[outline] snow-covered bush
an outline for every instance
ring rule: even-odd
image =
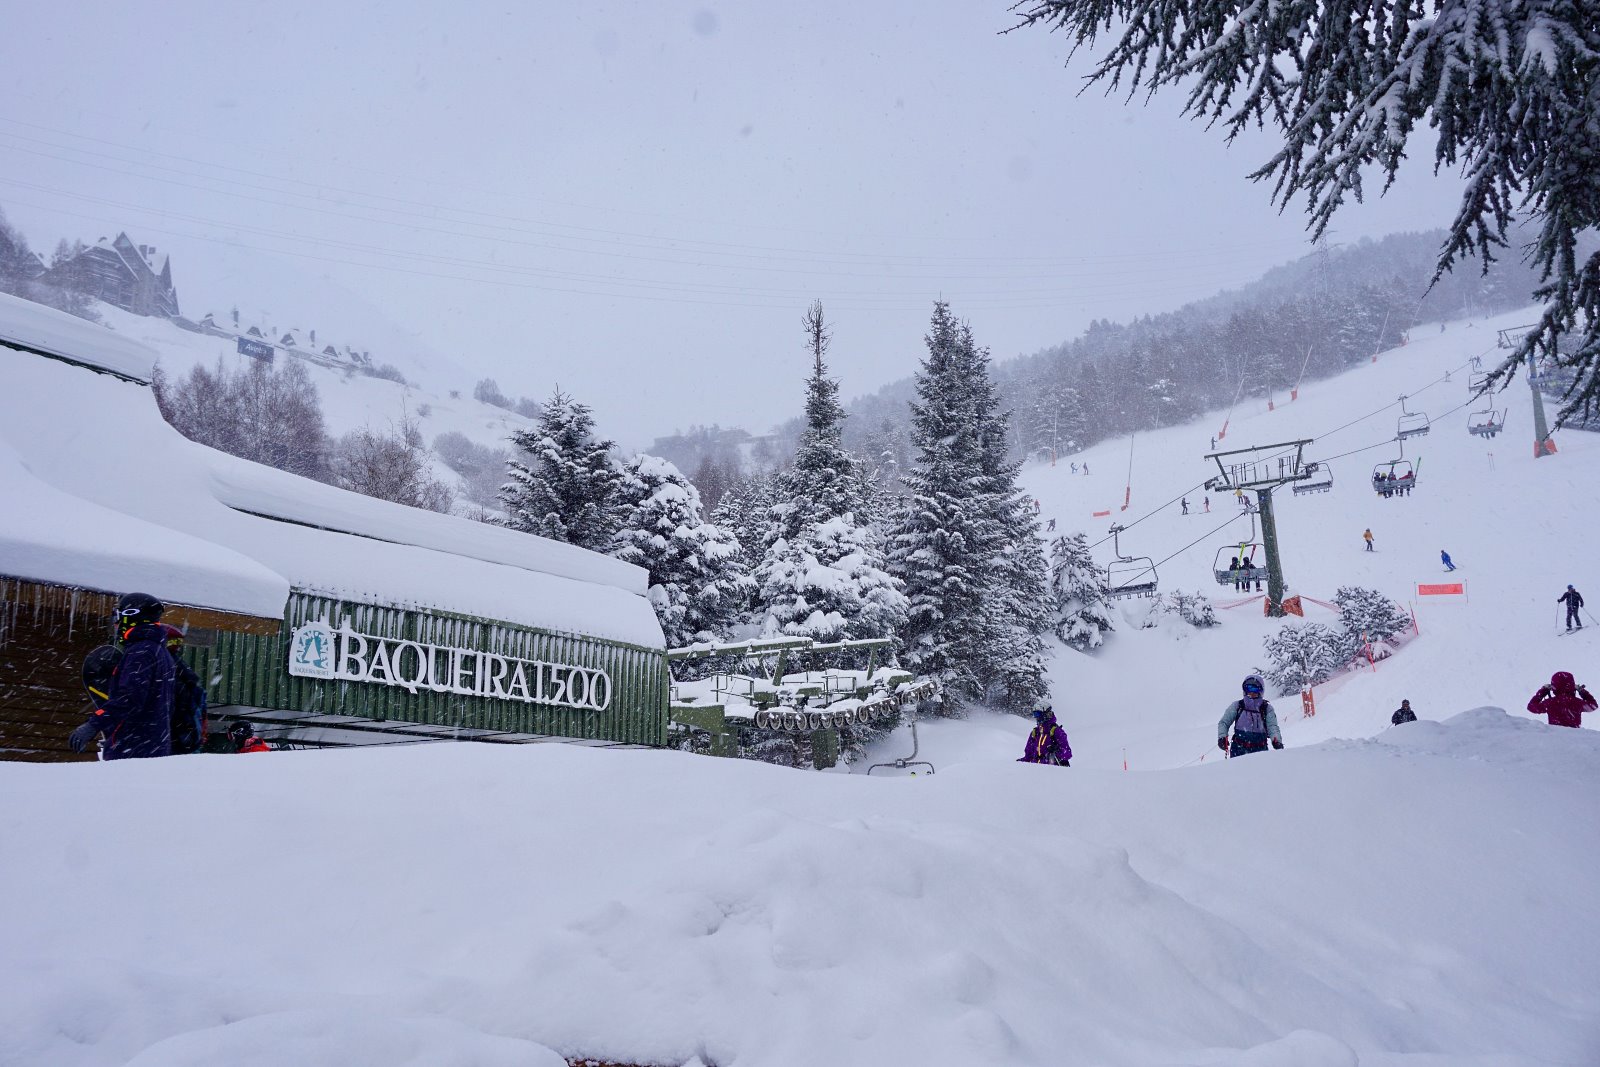
[[[1348,661],[1344,634],[1320,623],[1307,623],[1302,625],[1286,626],[1277,633],[1264,639],[1264,647],[1268,660],[1265,677],[1280,695],[1293,693],[1325,681]]]
[[[1189,594],[1175,589],[1169,596],[1171,609],[1186,622],[1198,628],[1207,628],[1220,625],[1209,597],[1202,593]]]

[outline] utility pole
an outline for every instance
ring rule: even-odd
[[[1262,542],[1267,558],[1268,586],[1266,614],[1273,617],[1284,617],[1283,602],[1287,591],[1277,534],[1272,493],[1281,485],[1308,479],[1312,474],[1303,461],[1303,448],[1312,441],[1305,439],[1208,454],[1204,457],[1217,463],[1220,474],[1204,483],[1211,493],[1248,491],[1256,493],[1261,520]]]

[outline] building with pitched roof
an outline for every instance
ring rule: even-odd
[[[172,282],[170,259],[151,245],[135,245],[123,231],[113,241],[105,238],[45,272],[43,282],[80,292],[138,315],[172,318],[179,314],[178,297]]]

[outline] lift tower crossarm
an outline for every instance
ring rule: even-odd
[[[1278,617],[1284,615],[1283,604],[1286,587],[1278,544],[1272,492],[1281,485],[1307,480],[1314,472],[1304,464],[1303,451],[1310,438],[1209,453],[1204,457],[1217,463],[1219,474],[1205,484],[1210,491],[1256,492],[1268,572],[1267,614]]]

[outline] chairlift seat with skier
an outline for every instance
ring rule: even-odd
[[[1292,484],[1293,494],[1298,495],[1331,491],[1333,484],[1333,473],[1330,466],[1324,462],[1318,461],[1304,464],[1304,469],[1310,476]]]
[[[1373,489],[1381,496],[1390,497],[1415,487],[1417,479],[1415,467],[1409,460],[1398,459],[1375,464],[1372,475]]]
[[[1214,576],[1218,584],[1240,586],[1265,580],[1267,576],[1264,547],[1261,543],[1248,543],[1226,546],[1218,549],[1213,566]],[[1240,565],[1237,569],[1231,565],[1236,559]]]
[[[1495,437],[1504,427],[1506,411],[1491,408],[1484,411],[1476,412],[1469,415],[1468,428],[1469,433],[1489,439]]]

